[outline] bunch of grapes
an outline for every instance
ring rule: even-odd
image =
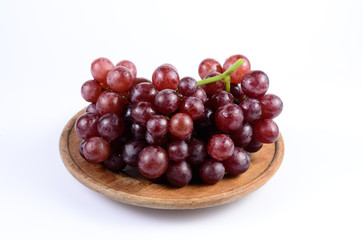
[[[202,61],[199,66],[199,74],[202,80],[198,81],[191,77],[180,78],[177,70],[172,64],[163,64],[154,71],[151,80],[137,77],[137,67],[130,61],[124,60],[115,65],[107,58],[97,58],[91,65],[91,73],[94,79],[84,83],[81,88],[82,97],[90,103],[85,112],[76,120],[75,129],[79,137],[83,139],[79,148],[80,154],[91,163],[102,163],[104,167],[114,172],[124,172],[128,168],[137,168],[144,177],[155,180],[165,178],[174,186],[183,187],[193,179],[199,179],[208,184],[214,184],[221,180],[225,174],[238,175],[246,171],[250,165],[249,153],[258,151],[264,143],[273,143],[279,138],[279,128],[272,119],[281,113],[284,104],[278,96],[266,93],[269,86],[268,76],[263,71],[250,71],[250,61],[243,55],[234,55],[225,60],[223,67],[218,61],[209,58]]]

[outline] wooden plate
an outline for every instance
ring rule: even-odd
[[[269,144],[264,144],[261,150],[251,155],[251,166],[246,172],[236,177],[226,176],[218,183],[214,185],[194,184],[190,184],[182,188],[176,188],[162,184],[153,183],[138,175],[131,177],[125,174],[118,174],[107,170],[100,164],[93,164],[88,162],[81,157],[79,153],[79,145],[82,140],[78,137],[75,131],[74,126],[76,120],[84,111],[84,109],[71,118],[63,130],[60,140],[60,154],[64,164],[70,173],[80,182],[89,188],[105,195],[106,196],[124,203],[145,207],[164,209],[194,209],[214,206],[230,202],[244,196],[260,187],[268,181],[278,169],[282,161],[284,153],[284,143],[281,134],[277,143]]]

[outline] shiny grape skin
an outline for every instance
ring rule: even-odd
[[[221,180],[224,177],[225,173],[225,168],[222,163],[214,160],[208,160],[203,163],[202,164],[199,171],[200,176],[203,182],[204,182],[208,184],[215,184]]]
[[[211,127],[214,123],[214,111],[213,109],[209,107],[205,107],[202,116],[194,122],[195,124],[195,128],[203,128],[203,129]]]
[[[134,77],[129,69],[125,67],[120,66],[116,67],[115,67],[108,73],[107,78],[107,85],[113,90],[120,93],[125,92],[131,89],[133,83]]]
[[[135,167],[138,165],[138,158],[141,151],[147,146],[145,142],[137,140],[134,140],[127,142],[124,146],[122,154],[122,158],[125,163],[130,166]]]
[[[185,186],[191,181],[192,177],[192,170],[190,165],[185,161],[180,161],[182,162],[172,163],[170,164],[167,170],[166,175],[167,180],[173,185],[177,187],[183,187]]]
[[[79,151],[80,155],[84,158],[85,158],[84,153],[84,146],[86,142],[86,140],[82,140],[81,144],[80,142]]]
[[[149,145],[160,146],[164,146],[167,142],[168,140],[167,135],[166,135],[159,137],[155,137],[151,135],[147,130],[145,134],[145,139]]]
[[[165,116],[161,115],[153,115],[147,122],[147,130],[152,136],[157,137],[161,137],[165,135],[168,131],[169,125],[168,121]]]
[[[254,137],[252,139],[247,146],[244,147],[244,150],[251,153],[259,151],[262,148],[263,144],[263,143],[258,140]]]
[[[241,127],[243,123],[244,117],[242,110],[238,105],[234,104],[228,104],[218,108],[218,109],[215,114],[214,120],[216,125],[219,130],[226,133],[230,133],[237,130]]]
[[[159,112],[163,114],[170,114],[176,111],[179,107],[181,101],[179,97],[175,91],[170,89],[164,89],[157,94],[154,101],[154,104]]]
[[[212,95],[211,97],[209,101],[210,101],[210,106],[215,109],[217,109],[220,107],[230,103],[234,103],[234,99],[232,94],[229,92],[222,90],[221,90]]]
[[[126,104],[124,107],[122,114],[122,117],[124,121],[129,123],[131,124],[133,120],[132,119],[131,113],[133,106],[132,104]]]
[[[132,62],[128,60],[123,60],[119,62],[115,65],[117,66],[121,66],[125,67],[130,70],[134,78],[136,78],[137,74],[137,70],[135,64]]]
[[[245,61],[242,65],[235,70],[230,76],[231,80],[232,83],[236,83],[237,84],[242,82],[243,76],[247,74],[250,70],[251,68],[249,60],[244,56],[239,54],[238,54],[231,56],[225,60],[224,64],[223,65],[223,71],[225,71],[230,67],[239,59],[244,59]]]
[[[105,140],[100,137],[93,137],[89,139],[88,139],[83,148],[84,155],[86,159],[87,160],[92,163],[99,163],[104,161],[110,156],[111,152],[111,147],[109,142]]]
[[[207,95],[204,89],[200,87],[198,87],[196,92],[194,92],[196,93],[191,96],[195,97],[199,98],[204,104],[207,100]]]
[[[283,103],[281,99],[277,96],[273,94],[266,94],[259,99],[261,106],[262,110],[262,114],[261,118],[264,119],[272,119],[276,117],[282,112],[283,108]]]
[[[240,148],[243,148],[247,146],[251,141],[253,137],[253,128],[250,124],[245,122],[239,129],[231,133],[230,137],[231,137],[234,143],[234,145]]]
[[[131,130],[133,138],[137,140],[140,140],[145,139],[145,135],[147,130],[146,127],[140,125],[135,123],[134,122],[131,126]]]
[[[156,110],[152,103],[146,102],[139,102],[138,104],[134,106],[131,112],[133,121],[138,124],[142,126],[146,126],[147,122],[152,116],[156,114]]]
[[[241,88],[239,84],[231,83],[230,86],[230,92],[236,100],[239,100],[241,98],[242,94]]]
[[[97,131],[97,126],[99,119],[100,118],[96,115],[91,113],[85,113],[78,117],[78,118],[75,124],[75,130],[78,136],[83,139],[88,139],[92,137],[99,136],[98,129]]]
[[[96,109],[96,104],[94,103],[92,103],[88,105],[85,111],[85,112],[90,113],[91,113],[95,114],[99,116],[99,114],[97,110]]]
[[[263,143],[272,143],[278,140],[279,134],[279,129],[277,125],[273,120],[269,119],[263,119],[255,122],[254,127],[254,135],[256,139]]]
[[[214,59],[210,58],[206,58],[208,59],[204,59],[200,64],[198,70],[199,75],[201,79],[204,79],[209,73],[214,72],[222,73],[223,71],[220,63]]]
[[[190,116],[184,113],[177,113],[171,117],[170,122],[169,131],[175,136],[180,138],[184,137],[188,135],[192,132],[193,128],[193,122]]]
[[[269,87],[269,79],[267,75],[264,72],[260,71],[251,71],[245,75],[241,83],[241,88],[244,93],[249,97],[254,98],[259,98],[263,96],[267,91]]]
[[[97,81],[93,80],[89,80],[84,83],[81,88],[81,94],[84,99],[89,102],[95,103],[102,92],[102,86]]]
[[[122,119],[117,115],[113,113],[109,113],[104,115],[99,119],[97,127],[98,132],[100,136],[109,141],[115,140],[117,138],[121,136],[124,130],[124,123]]]
[[[197,82],[194,78],[190,77],[185,77],[180,80],[178,87],[179,92],[184,96],[191,96],[197,92],[198,86]]]
[[[239,105],[243,111],[245,121],[251,123],[261,118],[262,114],[262,108],[260,103],[257,99],[249,98],[245,98],[242,103]]]
[[[234,144],[231,138],[224,134],[217,134],[213,136],[212,136],[207,145],[207,151],[209,155],[213,158],[218,161],[222,161],[228,158],[233,154],[234,150]]]
[[[167,170],[169,161],[168,156],[166,152],[163,148],[156,146],[150,146],[145,148],[139,153],[138,168],[139,170],[142,175],[148,178],[153,179],[157,178],[164,174]]]
[[[206,92],[207,96],[211,96],[216,93],[216,92],[220,90],[224,90],[225,89],[225,85],[224,81],[221,80],[219,81],[207,84],[206,84],[199,86]],[[204,79],[209,78],[220,75],[220,73],[216,72],[211,72],[213,73],[209,73]]]
[[[125,101],[120,95],[114,92],[108,91],[103,91],[99,97],[96,104],[96,109],[100,115],[103,115],[107,113],[114,113],[118,115],[120,115],[122,112],[126,102]]]
[[[187,97],[182,100],[182,101],[179,108],[179,112],[188,114],[192,119],[193,121],[202,117],[205,109],[204,110],[204,105],[202,101],[198,98],[194,97]]]
[[[120,154],[118,153],[112,153],[103,163],[105,167],[106,168],[111,171],[116,172],[116,173],[122,171],[126,165],[126,164],[123,160]]]
[[[224,166],[227,173],[235,176],[245,172],[249,168],[250,164],[250,159],[248,155],[244,150],[237,147],[235,147],[234,150],[233,155],[229,158],[225,160],[222,162]]]
[[[154,100],[158,92],[154,85],[152,83],[148,83],[144,82],[145,83],[140,83],[136,85],[131,89],[129,98],[133,104],[137,104],[139,102],[147,102],[154,103]]]
[[[154,72],[152,76],[152,81],[156,88],[160,91],[164,89],[170,89],[174,90],[178,88],[179,82],[179,76],[176,70],[170,66],[166,65],[160,65]]]
[[[101,83],[106,83],[107,81],[107,76],[110,70],[111,71],[112,70],[114,66],[112,62],[109,59],[101,57],[93,61],[91,65],[91,73],[94,79],[95,80]]]
[[[168,154],[171,159],[176,162],[180,162],[184,160],[188,157],[189,153],[189,148],[188,144],[184,141],[174,141],[170,143],[168,147]]]
[[[189,155],[186,160],[191,164],[194,165],[199,165],[206,160],[208,156],[207,149],[205,142],[199,139],[198,139],[195,138],[191,139],[188,146],[189,146]]]

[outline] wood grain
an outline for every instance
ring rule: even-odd
[[[175,188],[168,185],[153,183],[136,173],[131,177],[125,174],[118,174],[107,170],[100,164],[93,164],[88,162],[81,157],[78,150],[81,140],[77,135],[74,129],[75,120],[85,111],[81,110],[69,121],[63,130],[60,140],[60,154],[65,166],[72,175],[80,182],[89,188],[121,202],[133,205],[152,208],[167,209],[194,209],[214,206],[230,202],[244,196],[265,184],[274,174],[278,169],[282,161],[284,153],[284,143],[281,134],[277,143],[269,144],[265,144],[260,151],[251,155],[251,166],[246,172],[236,177],[227,176],[221,181],[214,185],[194,184],[190,184],[182,188]]]

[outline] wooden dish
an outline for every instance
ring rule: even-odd
[[[120,174],[114,173],[106,169],[100,164],[92,164],[83,159],[79,153],[79,145],[82,140],[77,135],[74,128],[75,121],[84,111],[84,109],[72,117],[63,130],[60,139],[60,154],[64,164],[68,170],[76,179],[87,187],[106,196],[124,203],[145,207],[163,209],[192,209],[209,207],[219,205],[230,202],[244,196],[260,187],[268,181],[278,169],[282,161],[284,153],[284,143],[281,134],[278,141],[272,144],[265,144],[257,153],[251,154],[251,166],[246,172],[236,177],[226,176],[221,181],[214,185],[194,184],[190,184],[182,188],[176,188],[168,185],[153,183],[139,175],[131,177],[122,173]]]

